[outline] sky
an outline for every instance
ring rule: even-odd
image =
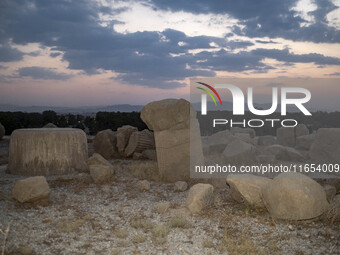
[[[1,0],[0,5],[0,103],[27,106],[85,106],[127,104],[145,104],[151,101],[167,98],[189,98],[190,77],[212,77],[269,78],[283,77],[318,78],[340,78],[340,0],[213,0],[181,0],[175,1],[151,0],[118,1],[100,0],[94,1],[72,0]],[[337,101],[340,94],[340,85],[332,90],[331,96],[324,92],[329,90],[320,84],[319,88],[314,88],[314,94],[324,100],[328,98]]]

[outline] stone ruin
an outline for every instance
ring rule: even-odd
[[[181,180],[188,180],[190,177],[190,142],[196,142],[195,147],[199,155],[197,158],[199,164],[203,164],[203,158],[199,127],[195,111],[191,109],[191,104],[187,101],[183,99],[165,99],[147,104],[141,111],[141,118],[147,125],[149,129],[154,131],[158,165],[160,176],[163,181],[175,182]],[[189,139],[192,136],[199,138],[194,141]],[[190,124],[193,125],[190,130]]]
[[[81,129],[61,128],[21,129],[13,131],[10,141],[9,163],[7,169],[9,173],[29,176],[61,174],[67,174],[76,171],[89,172],[94,182],[98,184],[109,182],[114,173],[114,168],[109,159],[131,157],[135,159],[149,158],[157,161],[159,174],[162,181],[172,182],[190,180],[190,148],[195,148],[195,164],[202,165],[212,162],[236,164],[279,163],[299,163],[303,162],[330,163],[340,163],[340,128],[320,128],[315,134],[310,134],[308,129],[303,123],[293,128],[278,128],[276,137],[271,135],[257,136],[255,130],[250,128],[235,128],[218,132],[212,135],[201,138],[199,124],[189,102],[183,99],[167,99],[149,103],[142,109],[141,118],[153,132],[146,130],[138,131],[137,127],[123,126],[116,131],[108,130],[99,131],[93,141],[94,153],[89,160],[86,134]],[[273,179],[249,174],[228,174],[226,181],[230,187],[231,196],[237,201],[250,204],[256,207],[266,208],[274,218],[291,220],[312,219],[324,213],[332,202],[334,196],[340,190],[338,178],[330,185],[322,186],[307,176],[297,173],[282,173]],[[33,199],[48,196],[49,189],[43,176],[17,183],[13,192],[18,201],[29,201]],[[211,204],[213,197],[213,186],[209,184],[196,184],[190,188],[186,203],[187,208],[195,214]],[[186,182],[177,182],[176,190],[183,191],[188,188]],[[32,191],[28,197],[23,191],[32,186]]]
[[[121,158],[125,158],[132,157],[138,159],[150,159],[155,160],[154,153],[153,155],[152,150],[155,150],[155,145],[153,132],[146,130],[138,131],[138,129],[129,125],[125,125],[114,131],[109,129],[98,132],[93,141],[93,146],[94,152],[99,154],[103,156],[106,160]]]
[[[87,168],[86,161],[88,157],[88,151],[86,134],[81,129],[63,128],[54,129],[48,128],[39,128],[37,129],[18,129],[13,132],[10,139],[9,156],[7,171],[12,174],[18,174],[28,176],[34,176],[41,175],[45,176],[59,174],[67,174],[76,171],[83,171]]]

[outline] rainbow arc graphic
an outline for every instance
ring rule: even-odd
[[[197,82],[197,83],[206,87],[212,91],[217,97],[222,107],[222,105],[223,105],[220,97],[217,91],[211,86],[205,83],[201,82]],[[196,88],[199,89],[205,92],[211,97],[215,104],[216,107],[217,105],[217,103],[212,93],[208,90],[204,88],[198,87]]]

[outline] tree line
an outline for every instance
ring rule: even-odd
[[[40,128],[49,123],[53,123],[58,127],[63,128],[68,127],[84,129],[88,134],[95,134],[99,131],[106,129],[110,129],[114,130],[124,125],[129,125],[137,127],[140,131],[147,128],[144,122],[140,119],[140,112],[99,112],[94,116],[86,116],[79,114],[57,114],[56,112],[48,110],[41,113],[13,112],[0,112],[0,121],[6,130],[6,135],[10,135],[15,129],[26,128]]]
[[[140,112],[99,112],[94,116],[86,116],[79,114],[58,114],[51,110],[40,113],[12,112],[0,112],[0,123],[5,126],[6,131],[6,135],[10,135],[15,129],[24,128],[40,128],[48,123],[52,123],[59,127],[66,127],[79,128],[84,130],[88,133],[93,135],[102,130],[107,129],[115,130],[124,125],[129,125],[137,127],[139,131],[147,128],[146,124],[140,119]],[[242,116],[233,116],[231,111],[211,111],[204,117],[198,111],[197,116],[199,121],[202,135],[210,135],[215,132],[228,128],[228,125],[221,125],[216,128],[211,128],[211,124],[214,118],[222,118],[240,122],[244,119],[279,119],[295,119],[299,123],[306,124],[311,133],[322,127],[329,128],[340,128],[340,112],[324,112],[320,111],[312,113],[312,116],[306,116],[301,113],[288,113],[287,116],[281,116],[280,113],[274,113],[269,116],[257,116],[248,111]],[[267,124],[260,128],[255,128],[256,135],[276,135],[276,129],[280,126],[279,122],[275,122],[274,128]]]

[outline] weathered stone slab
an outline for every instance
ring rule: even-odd
[[[133,132],[137,131],[139,130],[135,127],[129,125],[125,125],[117,129],[117,147],[118,151],[121,155],[125,155],[124,154],[125,149],[128,144],[130,137]]]
[[[165,100],[156,101],[149,103],[142,109],[141,114],[141,118],[146,124],[150,130],[156,131],[160,131],[169,129],[177,125],[179,129],[184,129],[189,128],[190,124],[189,120],[190,118],[190,109],[191,105],[187,100],[181,99],[163,99]],[[184,125],[178,125],[182,123]]]
[[[106,129],[108,130],[104,130],[97,133],[93,141],[93,146],[94,152],[95,152],[103,156],[107,160],[119,157],[118,151],[116,146],[117,142],[117,140],[116,133],[110,129]]]
[[[262,200],[261,193],[262,195],[262,190],[267,184],[273,180],[265,177],[257,176],[250,174],[229,174],[226,181],[230,186],[231,192],[231,196],[237,201],[241,203],[245,202],[249,204],[257,207],[264,208],[265,206]]]
[[[88,151],[86,135],[82,130],[78,129],[67,128],[49,129],[42,128],[40,129],[18,129],[13,132],[10,139],[9,160],[7,171],[12,174],[18,174],[27,176],[65,174],[73,172],[77,170],[82,171],[86,171],[87,167],[86,161],[88,156]]]
[[[31,177],[21,180],[16,181],[16,182],[13,188],[12,193],[13,198],[20,202],[21,203],[30,202],[34,202],[39,200],[48,198],[50,191],[49,186],[44,176],[35,176],[35,177]]]
[[[200,184],[196,184],[190,188],[186,201],[186,205],[189,210],[193,213],[197,213],[201,211],[207,207],[212,204],[213,198],[213,194],[214,188],[211,184],[207,184],[199,183]]]

